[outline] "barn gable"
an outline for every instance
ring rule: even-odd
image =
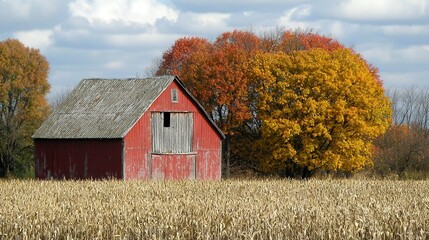
[[[222,138],[224,138],[224,136],[201,106],[183,85],[177,77],[173,76],[158,77],[142,79],[84,79],[78,85],[70,94],[64,103],[59,106],[45,121],[33,136],[33,138],[56,139],[108,139],[123,138],[142,115],[171,82],[177,81],[182,88],[201,109],[206,117],[212,124]]]

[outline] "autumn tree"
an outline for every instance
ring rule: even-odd
[[[318,49],[303,51],[297,51],[290,53],[262,54],[257,57],[254,63],[253,73],[258,84],[258,117],[262,120],[261,138],[257,143],[261,169],[268,172],[279,172],[285,175],[307,177],[319,169],[338,171],[356,171],[372,164],[370,158],[373,139],[383,133],[389,125],[391,114],[390,104],[381,85],[374,76],[367,63],[358,55],[347,49],[340,49],[329,51]]]
[[[156,70],[156,75],[179,75],[188,73],[190,69],[189,63],[195,59],[191,58],[199,53],[210,52],[211,47],[211,43],[207,40],[203,38],[195,37],[184,37],[176,40],[173,46],[163,53],[162,59],[159,64],[160,65],[157,71]]]
[[[33,142],[31,136],[46,116],[49,109],[46,99],[46,95],[50,87],[47,81],[49,66],[47,60],[40,54],[39,50],[26,47],[17,40],[8,39],[4,41],[0,42],[0,176],[4,176],[11,172],[18,173],[28,167],[32,164],[33,146]]]
[[[235,128],[245,120],[250,118],[247,95],[248,77],[246,74],[250,61],[259,47],[259,37],[249,32],[235,31],[221,34],[213,44],[204,39],[193,37],[188,37],[177,40],[175,44],[163,54],[163,60],[159,69],[157,75],[169,74],[178,75],[190,90],[194,96],[198,99],[223,131],[227,134],[233,134]]]

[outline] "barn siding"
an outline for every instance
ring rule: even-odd
[[[196,155],[194,154],[152,154],[151,163],[151,171],[153,179],[163,180],[182,179],[188,179],[190,180],[195,179],[196,171],[195,167]]]
[[[124,138],[125,146],[125,175],[127,179],[150,179],[149,163],[150,153],[151,148],[150,127],[150,114],[145,113],[128,133]]]
[[[194,144],[197,155],[197,163],[196,170],[199,175],[199,178],[206,179],[221,179],[221,141],[218,135],[215,131],[206,131],[211,125],[200,115],[195,122],[195,136],[203,136],[205,137],[194,138]]]
[[[221,142],[221,138],[213,126],[209,123],[200,110],[196,107],[192,101],[174,80],[154,102],[127,134],[124,139],[126,148],[125,156],[126,160],[125,167],[125,175],[127,179],[147,179],[151,178],[152,159],[151,126],[150,116],[152,112],[188,112],[193,113],[193,120],[194,124],[193,135],[193,150],[196,154],[195,159],[195,178],[200,179],[220,179],[221,175],[221,155],[220,150]],[[171,102],[171,89],[178,89],[178,103]],[[186,178],[177,173],[172,173],[171,178]],[[177,162],[187,162],[182,159]],[[168,167],[163,169],[170,171]],[[171,176],[170,172],[166,174]]]
[[[36,177],[40,179],[47,179],[51,178],[58,179],[84,179],[91,178],[95,179],[108,178],[122,178],[122,143],[121,139],[35,139],[36,159]]]

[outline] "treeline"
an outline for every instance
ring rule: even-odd
[[[178,75],[223,131],[227,137],[223,144],[223,172],[226,177],[243,170],[257,174],[301,178],[311,177],[316,173],[351,175],[362,170],[383,177],[416,178],[426,177],[429,167],[429,90],[414,88],[385,92],[376,67],[368,63],[354,49],[346,47],[334,39],[309,31],[288,31],[278,30],[257,35],[251,32],[237,30],[220,34],[213,42],[197,37],[180,38],[164,53],[157,66],[153,68],[154,74],[159,75],[169,74]],[[50,87],[47,80],[49,65],[37,49],[28,48],[18,41],[8,39],[0,43],[0,177],[11,175],[25,177],[33,175],[34,146],[31,137],[52,109],[62,102],[67,93],[61,94],[49,107],[45,97]]]
[[[379,176],[384,177],[415,178],[427,178],[429,175],[429,89],[425,88],[408,87],[408,88],[392,90],[387,93],[391,101],[393,113],[391,125],[385,134],[376,139],[373,158],[374,164],[374,173]]]

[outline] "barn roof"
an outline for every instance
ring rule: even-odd
[[[66,99],[45,121],[32,137],[52,139],[64,138],[68,139],[111,138],[123,138],[161,93],[169,86],[171,82],[176,81],[197,105],[219,134],[224,138],[223,134],[202,107],[184,86],[178,78],[174,76],[164,76],[159,77],[140,79],[86,79],[82,80]]]

